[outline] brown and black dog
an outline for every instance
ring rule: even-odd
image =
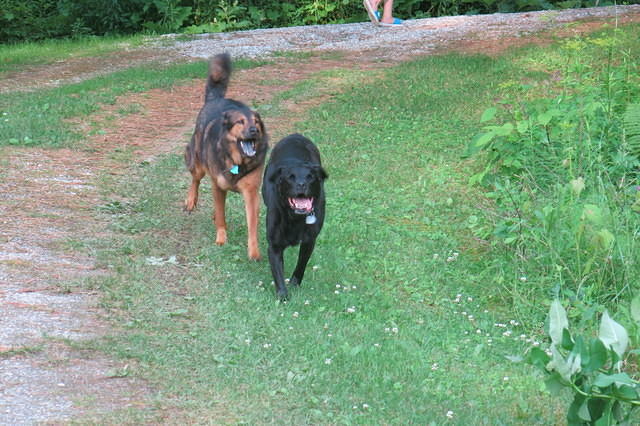
[[[245,204],[248,233],[248,255],[250,259],[256,260],[260,259],[257,232],[260,203],[258,192],[261,184],[265,159],[268,148],[268,137],[263,123],[258,114],[243,103],[225,97],[231,73],[231,57],[227,54],[219,54],[210,59],[209,73],[205,89],[205,102],[197,117],[194,133],[185,151],[185,162],[192,176],[192,180],[185,203],[185,210],[190,212],[195,208],[198,198],[198,189],[201,179],[207,174],[211,177],[214,202],[214,214],[213,218],[216,228],[216,244],[221,245],[226,243],[225,199],[228,191],[238,192],[242,194]]]

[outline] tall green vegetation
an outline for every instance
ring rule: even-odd
[[[638,132],[640,125],[637,102],[640,90],[636,47],[623,42],[615,35],[573,40],[564,43],[560,56],[540,57],[539,70],[556,69],[545,85],[523,85],[507,82],[506,85],[517,85],[518,93],[499,102],[498,106],[486,110],[482,117],[485,127],[469,144],[468,155],[483,154],[483,167],[470,181],[484,185],[493,204],[487,228],[477,227],[477,233],[505,251],[512,262],[514,273],[535,272],[541,290],[570,300],[574,306],[608,306],[623,299],[629,300],[637,288],[636,278],[640,273],[638,236],[640,232],[640,204]],[[532,289],[528,287],[514,291],[525,301],[524,293]],[[597,51],[605,53],[602,61],[585,60],[603,55]],[[539,97],[540,92],[552,92],[551,96]]]
[[[36,40],[57,37],[74,37],[88,35],[111,35],[144,32],[160,33],[177,32],[199,33],[300,25],[354,22],[367,20],[361,1],[349,0],[294,0],[285,2],[273,0],[91,0],[33,0],[26,2],[18,0],[0,0],[0,42],[12,42],[24,40]],[[614,3],[609,1],[584,0],[396,0],[394,8],[396,14],[404,18],[519,11],[600,6]]]

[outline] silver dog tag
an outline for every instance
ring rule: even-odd
[[[316,216],[313,214],[309,214],[311,215],[307,215],[305,219],[305,223],[310,225],[316,223]]]

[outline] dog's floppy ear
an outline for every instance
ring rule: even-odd
[[[275,169],[271,171],[270,172],[269,176],[267,176],[267,180],[273,183],[275,183],[278,178],[282,175],[285,168],[284,166],[280,166]]]
[[[317,165],[313,167],[313,169],[316,174],[320,179],[324,180],[328,178],[328,174],[326,172],[321,166]]]
[[[223,121],[222,119],[223,126],[225,129],[229,129],[234,126],[233,125],[232,116],[230,112],[229,111],[225,111],[223,115]]]

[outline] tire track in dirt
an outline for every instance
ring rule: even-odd
[[[60,423],[85,418],[99,418],[104,413],[129,407],[153,410],[153,389],[141,380],[117,372],[127,371],[128,366],[95,352],[78,349],[74,342],[101,337],[115,332],[99,306],[99,292],[74,283],[109,273],[108,269],[98,266],[86,242],[110,235],[96,215],[96,207],[105,203],[97,185],[101,175],[108,173],[124,179],[130,171],[112,157],[115,151],[133,150],[133,162],[148,161],[163,153],[180,153],[187,140],[202,101],[203,79],[166,90],[155,90],[119,98],[114,107],[105,107],[102,112],[83,122],[102,121],[104,128],[100,134],[89,137],[75,149],[0,148],[0,424]],[[277,94],[317,71],[340,68],[371,70],[374,79],[375,70],[390,64],[387,45],[369,51],[365,54],[345,55],[344,60],[329,60],[314,56],[294,61],[283,59],[253,70],[238,70],[232,79],[229,96],[257,105],[266,105]],[[533,42],[546,43],[553,39],[552,33],[523,38],[514,30],[494,32],[492,36],[467,40],[461,37],[445,40],[430,47],[431,51],[443,49],[490,53],[497,53],[511,46]],[[267,126],[273,142],[293,130],[294,122],[268,117]],[[328,88],[304,103],[284,105],[292,117],[331,96],[332,89]],[[598,29],[604,21],[577,24],[554,35],[566,36]],[[112,119],[118,106],[135,103],[139,112]],[[414,55],[412,44],[394,47],[393,55],[407,57]],[[259,86],[257,80],[287,81],[285,86]],[[36,71],[38,80],[44,75],[55,76],[56,67]],[[628,21],[640,21],[639,8],[624,18]],[[29,82],[29,75],[15,76],[18,82]]]

